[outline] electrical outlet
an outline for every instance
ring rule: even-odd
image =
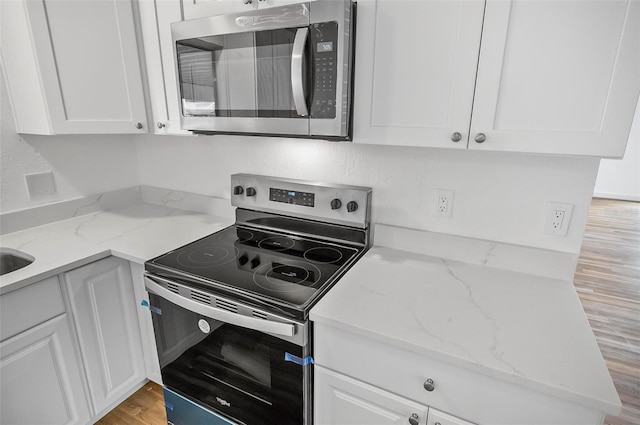
[[[450,218],[452,215],[454,192],[453,190],[436,189],[434,193],[434,202],[433,215],[441,217]]]
[[[568,231],[573,208],[573,204],[567,204],[551,202],[547,202],[543,232],[548,234],[562,236],[566,236]]]

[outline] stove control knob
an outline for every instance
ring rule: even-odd
[[[238,262],[240,266],[244,266],[248,261],[248,256],[245,254],[244,254],[238,258]]]
[[[357,202],[353,201],[351,201],[347,203],[347,211],[349,212],[353,212],[357,211],[359,206]]]
[[[233,190],[233,194],[236,195],[240,195],[244,193],[244,188],[240,185],[236,185],[238,186],[234,186]]]
[[[256,189],[252,187],[247,187],[246,192],[246,196],[247,196],[251,197],[256,195]]]
[[[342,205],[342,204],[341,200],[336,198],[331,200],[330,205],[332,210],[340,209]]]
[[[253,269],[257,267],[260,263],[259,257],[256,257],[252,259],[250,263],[251,269]]]

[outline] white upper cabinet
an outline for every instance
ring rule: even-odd
[[[357,12],[356,57],[354,96],[354,142],[412,146],[466,148],[472,104],[484,5],[483,1],[453,0],[448,1],[380,0],[359,0]]]
[[[170,24],[182,20],[182,12],[179,0],[139,0],[141,31],[144,46],[150,104],[153,120],[149,130],[157,134],[191,134],[180,129],[180,110],[177,80],[174,61],[174,52]]]
[[[444,1],[360,0],[358,13],[357,56],[355,95],[354,142],[415,146],[450,147],[537,153],[616,157],[623,157],[640,88],[640,2],[633,0],[561,1],[531,0]]]
[[[17,0],[1,2],[2,59],[17,132],[33,134],[117,134],[146,132],[146,112],[131,0]]]
[[[200,18],[218,15],[255,10],[264,8],[280,6],[289,4],[309,2],[313,0],[182,0],[185,20]],[[332,0],[323,0],[327,2]]]
[[[623,1],[491,1],[487,1],[471,128],[470,148],[540,153],[573,154],[608,157],[623,157],[640,88],[640,4],[637,0]],[[474,138],[480,133],[486,134],[486,142],[478,144]]]
[[[259,0],[182,0],[185,21],[186,20],[238,12],[249,11],[257,9]]]

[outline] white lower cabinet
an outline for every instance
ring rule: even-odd
[[[432,408],[430,407],[426,425],[471,425],[471,423],[459,418]]]
[[[398,425],[402,424],[425,425],[427,416],[428,407],[417,403],[357,380],[353,379],[320,366],[314,366],[315,390],[314,399],[315,410],[314,423],[318,425]]]
[[[88,424],[91,414],[84,390],[82,364],[77,354],[77,347],[70,318],[65,311],[61,288],[57,276],[0,296],[0,317],[1,321],[0,348],[0,424]]]
[[[599,425],[603,423],[604,413],[589,407],[453,365],[382,341],[376,340],[319,322],[314,322],[314,416],[318,425],[355,424],[468,425],[472,423],[498,425]],[[414,412],[418,417],[411,421]]]
[[[100,416],[107,411],[146,379],[146,375],[133,285],[129,262],[114,257],[110,257],[76,269],[63,275],[69,296],[69,303],[78,335],[80,349],[84,362],[94,415]]]
[[[320,407],[315,409],[315,424],[320,425],[399,425],[403,424],[418,425],[473,425],[472,423],[462,419],[426,406],[355,379],[320,366],[315,366],[314,372],[315,386],[315,406]]]

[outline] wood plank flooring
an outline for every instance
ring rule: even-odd
[[[608,425],[640,425],[640,203],[599,199],[594,199],[590,211],[574,282],[578,293],[623,404],[622,415],[615,417],[608,416],[604,422]],[[97,423],[101,425],[167,425],[161,388],[151,381]]]
[[[575,277],[574,284],[622,402],[623,408],[622,414],[616,417],[608,416],[604,423],[608,425],[640,425],[640,203],[634,202],[594,199],[590,209]]]
[[[165,425],[167,424],[162,387],[153,382],[149,382],[141,388],[96,423],[96,425]]]

